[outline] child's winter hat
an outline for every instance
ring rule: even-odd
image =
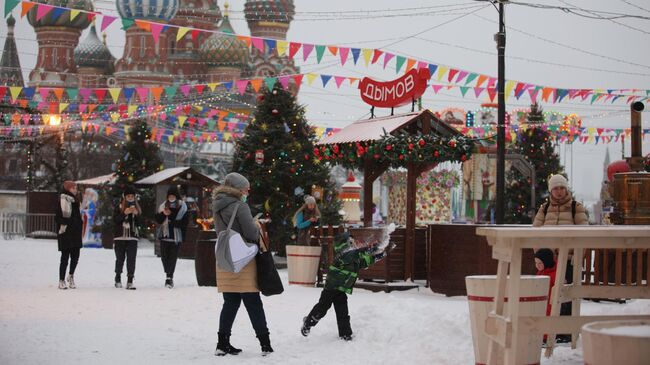
[[[307,196],[305,199],[305,203],[307,204],[311,204],[315,205],[316,203],[316,201],[314,197],[312,196]]]
[[[555,263],[553,251],[549,249],[543,248],[544,249],[540,249],[535,253],[534,257],[539,259],[543,263],[545,268],[551,268],[555,266]]]
[[[63,182],[63,187],[65,191],[70,191],[71,188],[75,186],[76,186],[76,184],[75,182],[70,180],[67,180]]]
[[[130,194],[135,195],[136,193],[134,186],[128,185],[124,188],[123,196],[130,195]]]
[[[340,234],[339,234],[334,237],[334,250],[335,252],[339,252],[349,247],[350,241],[349,243],[350,236],[349,232],[345,232]]]
[[[549,192],[553,190],[553,188],[558,187],[563,187],[567,189],[568,190],[569,189],[569,185],[567,179],[563,176],[559,174],[555,174],[557,175],[552,175],[548,180],[548,188]]]
[[[172,186],[174,185],[170,186],[167,192],[167,198],[169,195],[173,195],[177,198],[176,199],[180,200],[181,198],[179,191],[176,186]]]

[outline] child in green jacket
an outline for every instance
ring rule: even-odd
[[[355,240],[346,232],[336,236],[334,240],[334,248],[335,256],[332,264],[329,268],[325,285],[318,302],[304,319],[301,330],[302,336],[308,336],[310,329],[314,326],[324,317],[333,303],[336,314],[339,337],[349,342],[352,338],[352,333],[347,303],[347,294],[351,294],[353,285],[356,281],[359,270],[366,268],[385,257],[384,247],[356,247]]]

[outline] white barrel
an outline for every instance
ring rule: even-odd
[[[650,363],[650,320],[615,320],[613,321],[603,321],[588,323],[582,327],[582,337],[583,345],[584,363],[590,365],[618,364],[635,365],[646,365]]]
[[[317,278],[317,273],[321,255],[321,246],[306,246],[286,245],[287,258],[288,278],[289,284],[309,286],[314,286]]]
[[[485,323],[489,313],[494,309],[494,296],[496,292],[496,275],[483,275],[481,276],[467,276],[466,281],[470,318],[476,365],[487,364],[489,339],[485,333]],[[521,277],[520,290],[519,312],[521,316],[537,315],[541,316],[545,315],[548,298],[550,277],[546,276],[533,276],[525,275]],[[516,364],[540,364],[543,335],[520,336],[516,357]],[[504,353],[498,345],[497,364],[504,364]],[[505,313],[507,313],[508,302],[506,297]],[[508,285],[506,283],[506,294]]]

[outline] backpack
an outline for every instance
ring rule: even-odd
[[[573,199],[571,205],[572,219],[575,225],[576,206],[577,202],[574,200]],[[548,201],[544,203],[543,213],[545,218],[546,216],[550,202]]]

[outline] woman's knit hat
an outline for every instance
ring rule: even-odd
[[[227,174],[224,181],[224,185],[235,188],[235,189],[242,190],[250,188],[250,184],[248,180],[242,175],[238,173],[234,172]]]
[[[569,185],[567,179],[563,176],[559,174],[555,174],[557,175],[552,175],[548,180],[548,188],[549,192],[553,190],[553,188],[558,187],[563,187],[567,189],[568,190],[569,189]]]
[[[312,196],[308,196],[303,200],[305,200],[305,204],[314,204],[315,206],[316,202],[316,201],[314,197]]]

